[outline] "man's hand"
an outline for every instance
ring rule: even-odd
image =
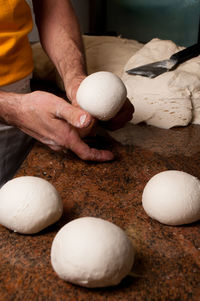
[[[56,151],[70,149],[82,159],[84,160],[101,161],[113,160],[113,155],[110,151],[91,148],[81,140],[78,129],[88,128],[92,121],[90,114],[77,107],[75,107],[68,103],[63,99],[49,93],[40,91],[37,91],[32,93],[19,95],[12,93],[5,93],[5,97],[8,105],[7,112],[5,110],[4,121],[17,127],[30,136],[47,145],[52,149]],[[16,96],[13,102],[8,100],[8,98],[12,99]]]
[[[85,136],[84,133],[88,134],[89,133],[94,129],[97,122],[101,125],[100,126],[105,128],[108,130],[113,131],[123,127],[126,123],[132,119],[134,111],[134,107],[131,103],[128,98],[127,98],[124,104],[120,110],[116,115],[116,116],[111,119],[107,121],[97,121],[97,119],[93,118],[91,123],[88,129],[84,129],[80,131],[82,137]],[[80,108],[76,100],[76,96],[77,90],[82,80],[83,80],[87,77],[85,76],[81,76],[74,78],[74,81],[72,78],[70,85],[67,90],[67,95],[68,97],[71,101],[73,105]]]
[[[127,98],[124,104],[121,109],[117,114],[116,116],[111,119],[107,121],[102,121],[100,122],[101,126],[107,129],[108,130],[113,131],[123,127],[126,123],[132,119],[134,111],[134,107],[131,103],[128,98]]]

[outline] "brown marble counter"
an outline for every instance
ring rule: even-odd
[[[83,162],[70,152],[66,154],[56,153],[39,144],[36,144],[16,176],[29,175],[42,177],[53,183],[60,193],[64,204],[64,214],[60,221],[37,235],[21,235],[10,231],[0,226],[0,301],[17,300],[60,300],[124,300],[200,300],[200,222],[191,225],[175,227],[162,225],[148,217],[143,210],[141,203],[142,192],[146,183],[152,176],[161,171],[171,169],[182,170],[200,178],[200,126],[193,126],[169,130],[165,130],[143,125],[138,126],[128,125],[125,130],[117,131],[112,138],[98,138],[96,143],[102,147],[112,149],[116,155],[115,161],[108,163],[99,163]],[[50,249],[53,238],[62,225],[71,220],[83,216],[94,216],[103,218],[113,222],[123,228],[131,238],[136,247],[136,255],[134,269],[135,277],[126,277],[119,286],[99,289],[86,289],[65,282],[58,278],[52,269],[50,262]]]

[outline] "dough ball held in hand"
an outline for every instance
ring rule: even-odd
[[[51,250],[51,261],[53,268],[60,278],[71,283],[90,288],[111,286],[119,284],[122,279],[131,271],[134,259],[134,250],[131,242],[123,230],[111,222],[99,218],[89,217],[83,217],[72,221],[64,226],[57,234],[54,239]]]
[[[78,103],[81,108],[88,112],[94,117],[100,120],[108,120],[114,117],[122,107],[126,100],[127,95],[127,91],[125,86],[121,79],[113,73],[106,71],[100,71],[90,75],[83,80],[80,85],[78,89],[76,97]]]
[[[159,173],[152,177],[146,185],[144,189],[142,197],[142,201],[143,207],[146,213],[152,218],[164,224],[171,225],[179,225],[191,223],[196,221],[200,219],[200,183],[199,179],[185,172],[173,170],[167,170]]]
[[[42,230],[52,224],[56,222],[61,216],[63,211],[63,207],[62,202],[58,193],[54,186],[47,181],[43,179],[38,177],[28,176],[23,176],[11,180],[4,184],[0,190],[0,224],[13,231],[25,234],[33,234],[38,232]]]

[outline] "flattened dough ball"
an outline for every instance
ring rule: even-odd
[[[88,112],[93,116],[100,120],[108,120],[114,117],[121,108],[126,100],[127,92],[126,88],[124,84],[120,78],[116,75],[110,72],[106,71],[100,71],[90,75],[83,80],[80,85],[78,89],[76,97],[77,97],[77,101],[81,108]]]
[[[146,185],[144,189],[142,197],[142,201],[143,207],[146,213],[152,218],[164,224],[171,225],[179,225],[191,223],[196,221],[200,219],[200,183],[199,179],[185,172],[173,170],[167,170],[159,173],[152,177]]]
[[[0,190],[0,224],[16,232],[27,234],[33,234],[38,232],[57,221],[61,216],[63,211],[63,207],[62,202],[58,193],[54,186],[47,181],[43,179],[38,177],[28,176],[23,176],[11,180],[4,184]]]
[[[83,217],[72,221],[64,226],[57,234],[54,239],[51,250],[51,261],[53,268],[60,278],[75,284],[86,287],[103,287],[117,285],[130,271],[132,267],[134,259],[134,250],[131,242],[123,230],[111,222],[99,218],[91,217]]]

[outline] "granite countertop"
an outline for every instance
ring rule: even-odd
[[[171,169],[182,170],[200,178],[200,126],[194,125],[183,128],[165,130],[143,125],[134,126],[130,124],[124,129],[116,132],[111,136],[106,135],[100,136],[88,142],[111,150],[117,155],[115,161],[107,163],[94,163],[82,161],[70,152],[65,153],[55,153],[39,143],[36,144],[16,176],[29,175],[41,177],[54,184],[61,196],[64,204],[64,213],[60,221],[37,235],[21,235],[8,230],[0,225],[0,300],[46,300],[50,301],[57,300],[110,300],[200,300],[200,227],[199,222],[190,225],[177,227],[163,225],[149,218],[145,213],[141,205],[141,198],[144,186],[151,177],[161,171]],[[136,255],[134,269],[135,277],[127,276],[119,286],[99,289],[87,289],[70,284],[58,278],[51,266],[50,259],[50,250],[53,238],[59,229],[70,220],[83,216],[91,216],[100,217],[115,223],[126,231],[136,248]]]

